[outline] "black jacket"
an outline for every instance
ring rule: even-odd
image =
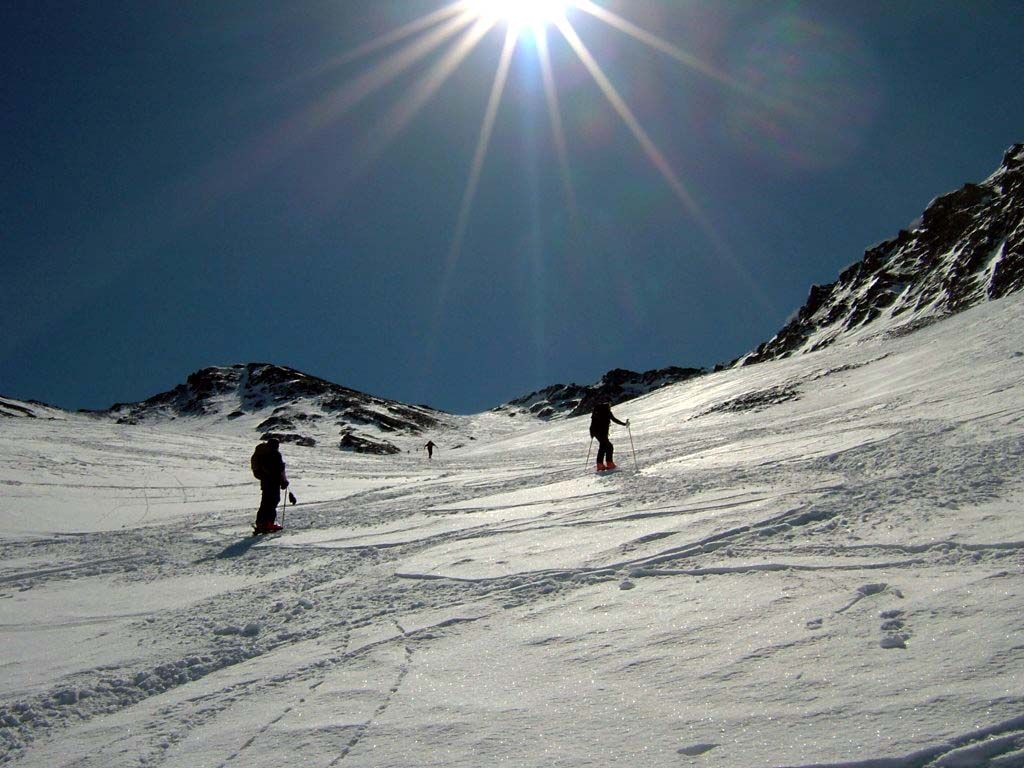
[[[280,452],[267,443],[261,443],[256,448],[252,457],[251,462],[253,473],[262,483],[270,483],[274,484],[286,482],[285,471],[286,467]]]
[[[613,415],[609,404],[605,403],[601,403],[594,407],[591,418],[590,433],[592,437],[607,437],[611,422],[625,426],[625,422],[620,421]]]

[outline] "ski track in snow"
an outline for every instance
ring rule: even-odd
[[[0,541],[0,630],[5,651],[0,706],[0,763],[21,766],[287,765],[300,754],[309,765],[678,765],[861,768],[1024,766],[1024,523],[1018,514],[1024,497],[1024,367],[1013,329],[1024,327],[1024,300],[1009,298],[896,340],[865,342],[683,383],[618,407],[633,423],[639,473],[625,432],[616,439],[620,472],[599,478],[584,467],[586,420],[494,428],[490,439],[462,440],[457,427],[435,441],[465,444],[428,462],[419,455],[370,458],[285,446],[299,504],[285,510],[286,531],[270,538],[245,535],[259,491],[246,476],[251,437],[125,428],[82,417],[52,423],[6,417],[0,448],[8,536]]]

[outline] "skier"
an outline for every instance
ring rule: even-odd
[[[428,453],[428,459],[432,459],[433,450],[436,446],[432,441],[428,441],[428,443],[424,446]]]
[[[251,458],[251,468],[254,475],[260,482],[262,497],[253,527],[255,535],[280,531],[283,527],[276,524],[277,508],[281,498],[281,491],[288,488],[289,484],[285,470],[285,464],[279,450],[279,440],[271,438],[257,445]]]
[[[592,414],[590,428],[590,435],[592,439],[596,438],[599,443],[596,462],[596,470],[599,472],[616,469],[616,465],[613,460],[613,445],[608,437],[611,421],[624,427],[629,425],[629,420],[623,422],[619,420],[612,414],[610,403],[603,401],[595,405]]]

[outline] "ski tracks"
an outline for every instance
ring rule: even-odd
[[[337,757],[328,764],[327,768],[331,768],[341,763],[363,739],[366,733],[385,713],[400,690],[412,666],[415,649],[409,640],[410,636],[398,621],[394,621],[395,625],[401,634],[404,644],[405,658],[404,663],[400,666],[393,684],[388,691],[383,700],[366,722],[357,727],[356,731]]]
[[[793,768],[1018,768],[1024,764],[1024,716],[1010,719],[989,727],[954,736],[941,743],[901,756],[877,759],[859,760],[786,767]]]
[[[261,746],[263,738],[273,734],[277,726],[287,725],[290,716],[299,713],[333,676],[354,661],[368,659],[376,652],[398,643],[402,654],[391,682],[381,689],[380,700],[363,720],[349,724],[342,722],[347,718],[341,717],[331,728],[321,727],[316,730],[323,739],[337,732],[349,737],[341,744],[340,751],[324,768],[330,768],[341,764],[354,752],[370,731],[385,715],[400,694],[404,682],[412,670],[418,642],[436,637],[438,631],[463,623],[476,621],[481,617],[451,618],[411,631],[407,630],[399,620],[390,619],[397,633],[364,644],[352,650],[341,651],[352,639],[354,629],[366,629],[370,626],[349,627],[337,643],[338,651],[326,659],[264,683],[253,682],[244,693],[248,701],[273,687],[292,684],[304,678],[316,678],[305,689],[305,693],[284,705],[276,715],[268,720],[218,764],[216,768],[228,768],[245,760],[247,751]],[[190,707],[178,707],[182,712],[189,713],[187,718],[175,717],[182,726],[190,722],[197,726],[226,712],[239,697],[233,691],[231,696],[222,695],[223,702],[218,706],[209,706],[201,722],[197,720]],[[338,693],[330,690],[327,695]]]

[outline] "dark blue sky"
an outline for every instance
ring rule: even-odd
[[[165,391],[200,367],[251,361],[277,362],[377,395],[463,412],[476,412],[555,382],[590,383],[612,367],[710,366],[734,358],[771,336],[803,302],[812,283],[832,282],[842,268],[919,216],[930,199],[993,172],[1009,144],[1024,140],[1024,7],[1019,0],[829,2],[606,0],[597,4],[673,47],[660,51],[578,8],[567,19],[665,163],[660,171],[562,34],[549,30],[550,51],[577,219],[571,215],[534,39],[525,34],[517,46],[459,248],[455,235],[505,33],[493,28],[401,132],[383,144],[415,89],[471,26],[463,26],[435,50],[401,70],[415,35],[351,60],[344,55],[445,5],[427,0],[253,0],[243,3],[178,0],[15,0],[6,4],[0,29],[2,302],[0,344],[0,393],[72,408],[99,408]]]

